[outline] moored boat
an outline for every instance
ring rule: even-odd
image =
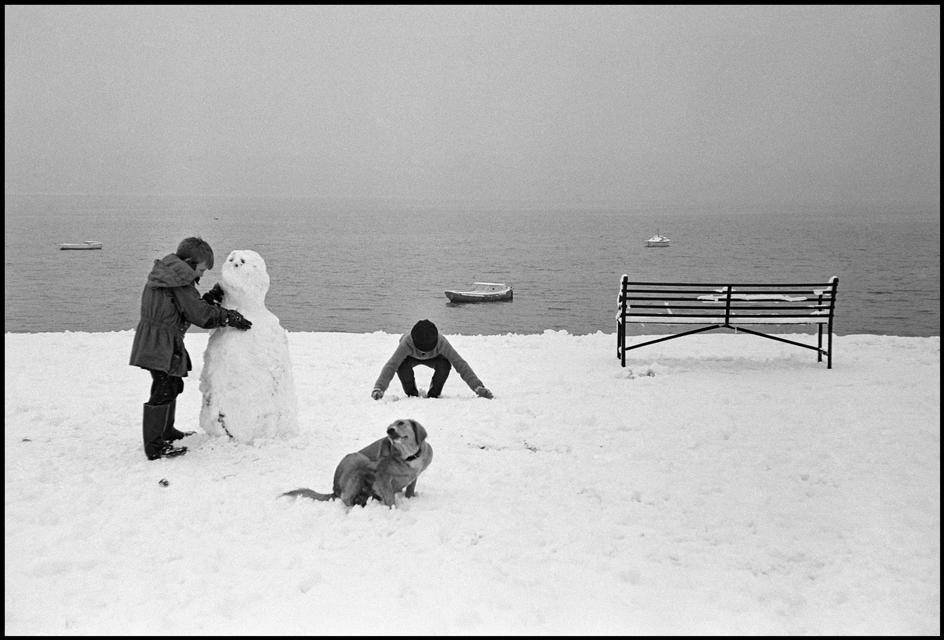
[[[472,303],[477,302],[502,301],[509,301],[513,299],[513,291],[511,286],[503,283],[474,282],[472,290],[459,291],[455,290],[447,290],[444,292],[447,298],[452,302]]]
[[[657,233],[646,241],[646,247],[666,247],[670,246],[671,240],[657,231]]]
[[[87,250],[102,249],[102,242],[88,240],[78,243],[59,243],[59,250]]]

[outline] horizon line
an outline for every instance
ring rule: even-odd
[[[926,201],[918,200],[906,202],[890,199],[871,199],[864,201],[844,201],[820,199],[812,200],[772,201],[749,201],[723,202],[715,200],[700,201],[640,200],[632,203],[607,201],[580,201],[551,203],[543,200],[523,199],[490,199],[444,198],[440,199],[424,197],[414,198],[403,196],[362,196],[340,195],[251,193],[191,192],[125,192],[107,191],[89,192],[67,191],[5,191],[3,197],[36,196],[114,197],[190,197],[226,199],[245,198],[363,202],[383,202],[433,206],[445,204],[454,205],[464,204],[475,206],[513,206],[560,208],[595,208],[632,210],[644,207],[671,208],[675,207],[736,208],[767,206],[835,207],[856,206],[890,206],[940,209],[940,199]]]

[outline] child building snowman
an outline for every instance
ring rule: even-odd
[[[199,424],[208,434],[227,437],[240,441],[251,441],[256,438],[294,435],[298,433],[297,418],[297,403],[288,346],[287,332],[282,328],[277,317],[264,306],[270,282],[265,262],[257,252],[250,250],[233,250],[221,268],[221,280],[210,293],[223,307],[236,309],[252,323],[252,332],[230,330],[226,327],[212,331],[206,347],[200,385],[203,398]]]

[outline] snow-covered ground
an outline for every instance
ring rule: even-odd
[[[496,397],[477,399],[453,371],[441,399],[405,399],[396,378],[382,401],[371,401],[369,391],[399,337],[391,334],[290,333],[301,435],[290,439],[235,443],[197,432],[186,456],[149,462],[143,454],[140,421],[151,378],[127,365],[132,331],[106,333],[5,334],[5,634],[552,634],[940,634],[940,339],[855,335],[836,337],[833,370],[817,363],[814,352],[743,334],[697,335],[632,351],[626,369],[618,366],[614,334],[447,336]],[[418,481],[416,497],[390,510],[375,502],[363,508],[276,497],[299,486],[328,492],[338,459],[382,436],[388,422],[413,417],[427,428],[435,459]],[[195,364],[177,408],[178,427],[197,429],[201,398],[198,386],[207,333],[186,336]],[[431,368],[416,369],[419,387],[428,385]]]

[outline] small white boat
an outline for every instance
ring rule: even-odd
[[[646,247],[666,247],[670,246],[671,240],[657,231],[657,234],[649,238],[646,242]]]
[[[513,299],[513,292],[512,287],[503,283],[473,282],[473,289],[464,291],[448,290],[444,292],[447,298],[452,302],[460,302],[464,303],[498,301],[508,301]]]
[[[59,250],[89,250],[102,249],[102,242],[88,240],[78,243],[59,243]]]

